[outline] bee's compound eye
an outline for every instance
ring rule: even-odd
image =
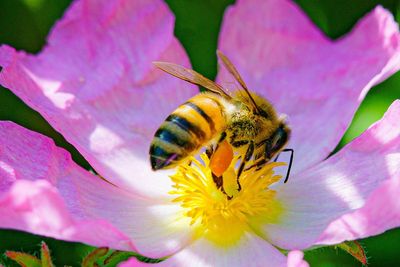
[[[284,128],[283,127],[279,127],[276,132],[275,132],[273,141],[272,148],[273,151],[277,151],[279,150],[287,143],[288,139],[288,135]]]
[[[213,154],[210,161],[210,168],[214,175],[218,177],[222,176],[223,173],[227,170],[231,163],[233,158],[233,150],[231,145],[225,140],[219,144],[217,149],[216,150]]]

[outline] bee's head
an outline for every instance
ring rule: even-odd
[[[266,99],[264,97],[253,92],[250,92],[251,95],[257,108],[254,108],[254,104],[253,106],[247,97],[244,101],[253,112],[255,114],[257,114],[264,118],[270,120],[275,121],[279,118],[272,104]]]
[[[270,147],[271,155],[267,155],[268,158],[270,158],[277,153],[282,150],[287,143],[289,139],[291,134],[291,130],[285,122],[284,120],[281,120],[279,125],[278,127],[271,138],[271,145]]]

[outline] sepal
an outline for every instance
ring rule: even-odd
[[[22,267],[54,267],[54,265],[52,261],[49,249],[45,242],[42,242],[41,245],[40,256],[41,254],[41,259],[38,258],[32,255],[26,253],[13,251],[6,251],[5,254],[6,256],[16,262]]]
[[[86,256],[83,260],[81,266],[84,267],[95,267],[100,266],[96,263],[103,257],[106,256],[109,251],[109,249],[105,247],[100,247],[102,248],[97,248],[95,249]]]
[[[355,241],[346,241],[335,246],[345,251],[351,255],[357,260],[366,266],[368,263],[368,261],[366,255],[365,250],[360,243],[354,240]]]

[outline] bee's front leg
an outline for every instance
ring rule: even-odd
[[[240,182],[239,180],[240,176],[244,169],[245,165],[251,158],[254,152],[254,143],[253,141],[249,141],[249,144],[247,150],[245,154],[245,157],[243,158],[238,170],[237,177],[238,189],[240,192],[241,188]]]
[[[290,173],[293,161],[294,151],[293,149],[287,148],[285,149],[283,149],[282,152],[291,152],[288,168],[286,176],[284,182],[285,183],[287,182],[290,175]]]

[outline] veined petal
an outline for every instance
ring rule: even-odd
[[[21,230],[65,240],[84,242],[96,246],[108,246],[121,249],[129,250],[133,250],[134,247],[129,238],[106,221],[98,220],[75,220],[66,207],[64,201],[57,192],[57,189],[45,180],[30,181],[26,180],[17,180],[11,187],[9,191],[3,193],[0,199],[0,227]]]
[[[277,201],[282,203],[282,216],[276,224],[264,225],[262,230],[266,238],[274,244],[285,249],[303,249],[313,245],[317,242],[323,244],[339,243],[344,240],[356,239],[380,233],[391,228],[400,226],[398,197],[400,180],[400,101],[395,101],[391,106],[382,119],[373,125],[360,136],[329,159],[318,165],[292,177],[287,184],[279,185],[277,189]]]
[[[332,222],[320,237],[317,242],[320,244],[333,244],[340,243],[346,240],[353,240],[379,234],[389,229],[400,226],[400,204],[399,200],[400,188],[400,103],[398,99],[390,108],[384,117],[385,123],[376,124],[367,131],[362,138],[356,139],[353,143],[350,149],[355,153],[364,153],[366,157],[375,151],[379,151],[370,163],[370,167],[366,168],[368,165],[361,163],[354,167],[346,168],[349,173],[353,170],[361,177],[356,180],[360,180],[363,187],[369,187],[368,181],[362,181],[369,176],[375,176],[377,182],[383,181],[370,194],[361,208],[351,213],[347,214]]]
[[[274,267],[287,266],[287,259],[283,254],[264,240],[251,233],[246,233],[239,242],[239,243],[231,247],[219,247],[205,239],[201,238],[189,246],[162,262],[157,264],[156,266],[166,266],[171,267],[184,266],[203,267],[216,266],[220,267],[239,266],[251,266]],[[119,266],[123,267],[146,266],[145,264],[139,263],[136,259],[132,259],[129,261]],[[288,265],[291,266],[300,266],[298,265]]]
[[[133,1],[81,0],[73,3],[62,20],[57,23],[49,37],[47,47],[38,55],[28,55],[3,45],[0,50],[0,64],[3,68],[0,77],[0,83],[12,91],[31,107],[40,112],[43,117],[72,144],[76,147],[89,162],[105,179],[143,194],[166,192],[169,185],[169,179],[161,172],[155,173],[151,171],[148,155],[149,145],[154,133],[162,122],[176,107],[198,91],[195,87],[191,86],[152,67],[152,61],[158,60],[169,61],[188,66],[189,62],[182,48],[173,35],[174,19],[166,4],[159,0]]]
[[[307,262],[303,260],[303,253],[300,251],[292,251],[288,253],[287,261],[287,265],[283,265],[285,266],[290,267],[307,267],[309,266]],[[133,257],[129,259],[129,260],[118,265],[118,267],[146,267],[153,266],[156,264],[151,263],[147,263],[139,261],[135,258]],[[235,262],[232,266],[253,266],[253,259],[248,259],[250,260],[243,265],[239,265]],[[175,265],[168,265],[169,266],[188,266],[186,262],[182,264],[178,263]],[[268,261],[263,264],[260,265],[262,266],[270,266],[269,263],[271,261]],[[159,263],[159,264],[155,266],[159,266],[166,265],[165,263]],[[208,266],[218,266],[212,264]],[[191,267],[193,263],[189,263]],[[269,250],[272,247],[268,247]]]
[[[190,221],[181,216],[181,208],[177,205],[169,204],[162,201],[139,197],[129,191],[119,188],[84,170],[74,163],[67,152],[60,148],[56,147],[52,140],[42,135],[25,129],[11,122],[2,121],[0,126],[0,208],[2,216],[0,220],[0,227],[17,229],[65,240],[78,241],[97,246],[105,246],[117,249],[130,250],[136,250],[150,257],[163,257],[171,254],[179,250],[188,243],[192,241],[192,233],[189,228]]]
[[[309,264],[303,259],[304,253],[301,251],[292,251],[288,253],[288,262],[287,266],[290,267],[309,267]]]
[[[143,267],[158,266],[153,263],[148,263],[142,262],[138,260],[134,257],[131,257],[130,259],[126,261],[119,264],[118,263],[118,267]]]
[[[337,244],[347,240],[354,240],[380,234],[391,228],[395,228],[400,226],[400,204],[398,200],[400,189],[400,179],[398,175],[397,179],[392,179],[384,182],[376,189],[371,194],[362,208],[352,213],[344,215],[331,223],[318,239],[316,243],[319,244]]]
[[[273,103],[279,112],[287,113],[292,131],[292,136],[288,147],[293,148],[295,152],[295,160],[293,166],[293,174],[324,160],[336,146],[347,128],[359,104],[372,86],[388,77],[400,68],[400,36],[398,27],[390,13],[381,7],[376,8],[356,25],[348,35],[336,41],[328,40],[292,1],[270,0],[248,1],[239,1],[226,12],[219,41],[219,49],[230,57],[251,89],[263,95]],[[218,75],[218,81],[231,83],[232,78],[225,70]]]

